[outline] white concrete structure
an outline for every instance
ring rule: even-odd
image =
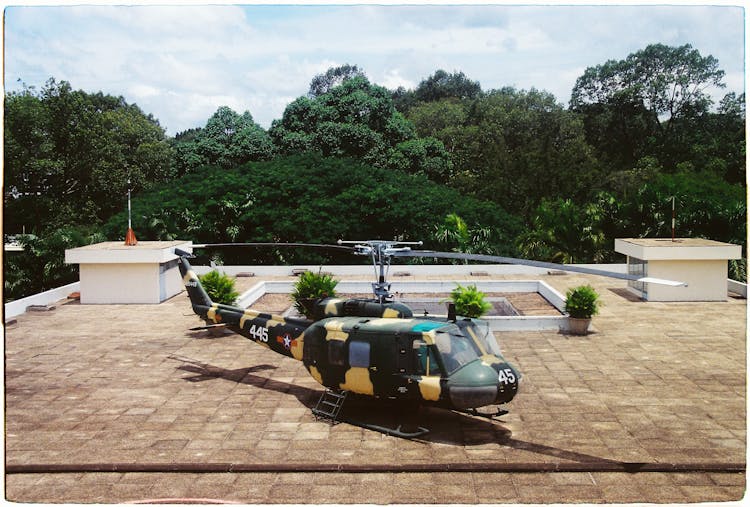
[[[728,260],[741,258],[741,246],[699,238],[681,238],[671,239],[651,238],[627,239],[615,239],[615,251],[627,256],[628,273],[683,282],[687,283],[687,287],[672,287],[663,285],[629,282],[630,289],[644,299],[651,301],[725,301],[727,297],[727,276]]]
[[[547,315],[513,316],[486,316],[481,319],[487,322],[492,331],[529,331],[558,330],[564,332],[569,330],[568,316],[564,313],[565,297],[542,280],[482,280],[470,283],[483,292],[537,292],[549,302],[559,313]],[[418,281],[400,280],[392,283],[392,291],[413,294],[430,294],[450,292],[459,282],[447,280],[422,280]],[[238,305],[246,309],[266,293],[281,294],[288,294],[293,291],[294,281],[262,281],[245,291],[238,299]],[[371,289],[371,281],[341,280],[336,288],[339,293],[369,293]],[[396,301],[400,300],[397,294]]]
[[[107,242],[66,250],[65,255],[66,264],[80,264],[80,291],[82,304],[115,304],[120,303],[145,304],[157,304],[178,293],[184,289],[177,265],[177,256],[173,253],[176,247],[189,249],[192,243],[184,241],[140,241],[134,246],[126,246],[121,242]]]

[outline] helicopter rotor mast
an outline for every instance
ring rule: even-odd
[[[373,293],[380,303],[382,303],[392,300],[393,295],[390,291],[390,284],[386,280],[390,267],[391,258],[399,253],[404,254],[411,251],[411,245],[418,246],[423,246],[423,241],[413,242],[408,242],[377,240],[356,241],[338,240],[337,243],[340,246],[345,244],[350,245],[354,245],[354,255],[367,255],[371,256],[377,282],[372,283]]]

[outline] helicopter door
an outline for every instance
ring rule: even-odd
[[[407,375],[411,374],[413,369],[411,360],[412,338],[405,336],[397,336],[397,348],[396,373],[400,375]]]
[[[330,379],[326,378],[330,369],[328,366],[328,354],[326,348],[325,331],[322,327],[312,326],[305,332],[304,338],[303,353],[303,363],[313,377],[321,384],[328,387],[330,383]]]
[[[396,339],[396,368],[393,376],[394,388],[399,394],[403,395],[407,393],[409,380],[407,376],[414,374],[414,369],[412,355],[412,346],[413,338],[409,336],[399,335]]]

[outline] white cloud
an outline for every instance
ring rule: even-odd
[[[378,84],[392,90],[402,87],[406,89],[414,89],[418,83],[401,75],[401,71],[398,69],[390,69],[385,72],[380,79],[374,79]]]
[[[5,85],[15,89],[17,78],[39,87],[50,77],[69,81],[75,88],[121,95],[160,120],[170,134],[203,124],[218,107],[225,104],[239,111],[249,110],[260,124],[267,128],[291,100],[306,93],[311,79],[329,68],[346,63],[359,65],[372,81],[392,89],[402,85],[410,89],[437,70],[462,71],[487,89],[511,85],[548,90],[566,104],[576,79],[586,67],[618,59],[657,41],[672,45],[690,43],[705,55],[713,54],[727,73],[727,91],[744,91],[744,10],[735,7],[635,6],[390,6],[368,5],[336,6],[126,6],[9,7],[6,11]]]

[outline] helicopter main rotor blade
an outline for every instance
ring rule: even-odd
[[[469,260],[492,263],[524,265],[534,267],[596,275],[625,280],[676,286],[687,286],[684,282],[661,279],[598,269],[574,265],[570,265],[516,258],[481,254],[474,254],[455,252],[446,252],[422,250],[392,252],[393,257],[413,257],[444,258],[462,260]]]
[[[256,242],[251,242],[247,243],[220,243],[198,244],[192,244],[193,248],[227,247],[239,246],[250,247],[306,247],[328,249],[342,250],[350,252],[356,250],[354,247],[338,245],[328,244],[293,243]]]

